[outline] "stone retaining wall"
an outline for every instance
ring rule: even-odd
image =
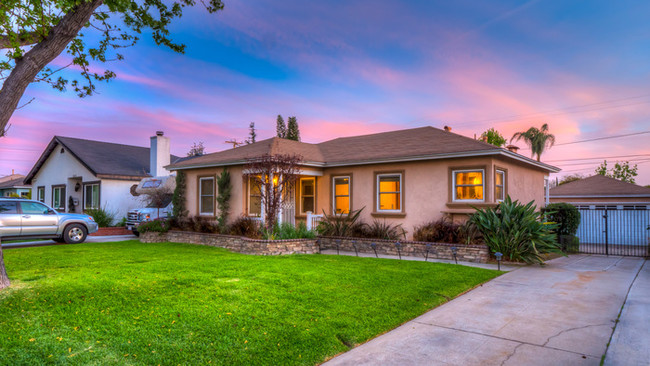
[[[232,251],[245,254],[264,255],[301,254],[310,254],[319,253],[319,249],[315,239],[262,240],[249,239],[245,237],[226,235],[202,233],[182,231],[170,231],[166,233],[148,232],[140,234],[140,241],[144,243],[167,242],[173,242],[194,244],[211,246],[225,248]]]
[[[428,258],[453,260],[453,253],[451,247],[457,247],[457,261],[484,263],[488,262],[489,252],[488,246],[482,245],[472,245],[441,243],[434,243],[411,241],[400,241],[400,251],[402,256],[425,257],[428,243],[430,245],[429,249]],[[354,252],[356,243],[356,250],[361,253],[375,253],[371,245],[372,243],[376,244],[376,252],[380,255],[391,255],[398,256],[398,250],[395,241],[372,239],[355,238],[333,237],[320,237],[319,240],[321,250],[331,249],[336,250],[338,245],[339,250]]]

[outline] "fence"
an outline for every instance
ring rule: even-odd
[[[581,221],[576,234],[580,241],[579,251],[585,253],[630,256],[650,256],[650,210],[644,209],[590,209],[580,208]]]

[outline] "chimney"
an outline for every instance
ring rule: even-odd
[[[514,153],[518,153],[519,147],[514,145],[509,145],[505,147],[507,148],[506,149]]]
[[[168,137],[164,137],[164,131],[156,131],[156,136],[152,136],[150,139],[151,144],[150,153],[150,169],[149,174],[152,176],[168,176],[169,172],[163,167],[170,164],[170,142]]]
[[[451,132],[452,128],[450,126],[446,126],[445,124],[444,129],[446,132]]]
[[[482,136],[482,141],[487,143],[488,141],[488,136]]]

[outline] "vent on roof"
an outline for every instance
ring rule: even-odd
[[[444,130],[447,132],[451,132],[452,128],[449,126],[444,126]]]

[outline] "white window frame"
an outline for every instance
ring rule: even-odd
[[[83,184],[83,210],[92,209],[99,209],[100,207],[100,203],[99,201],[101,196],[100,185],[99,183],[91,183],[89,184]],[[98,202],[96,203],[96,207],[92,207],[92,188],[91,191],[91,207],[87,207],[86,204],[86,200],[87,190],[86,192],[87,187],[94,187],[92,186],[97,186],[98,194]]]
[[[212,177],[199,177],[199,200],[198,207],[200,216],[215,216],[215,208],[216,192],[215,179],[212,175]],[[213,191],[212,195],[202,195],[202,183],[204,180],[208,180],[212,181]],[[203,212],[202,199],[205,196],[212,196],[213,200],[213,203],[211,208],[211,212]]]
[[[66,193],[66,186],[55,186],[57,187],[52,187],[52,205],[55,210],[59,210],[61,209],[65,211],[66,209],[65,195]],[[55,193],[54,193],[57,189],[59,192],[60,205],[56,205],[55,202]],[[61,207],[56,207],[56,206],[60,206]]]
[[[506,189],[505,191],[506,183],[506,174],[505,170],[500,169],[496,169],[495,172],[494,182],[494,186],[495,202],[501,202],[505,199],[506,195]],[[502,188],[503,198],[500,198],[496,197],[497,187],[501,187]],[[497,177],[500,173],[502,176],[502,183],[501,185],[497,185]],[[484,199],[485,197],[485,192],[484,194]]]
[[[387,173],[383,174],[377,174],[376,177],[376,212],[389,213],[401,213],[403,210],[403,199],[404,201],[403,192],[404,189],[403,184],[403,178],[402,173]],[[399,205],[400,209],[392,210],[380,209],[380,197],[381,193],[380,188],[380,183],[381,177],[394,177],[399,176],[399,191],[383,192],[386,193],[399,193]]]
[[[37,187],[37,201],[42,202],[40,203],[45,203],[45,186],[39,186],[41,187]]]
[[[485,175],[485,169],[464,169],[460,170],[452,170],[452,202],[485,202],[486,195],[486,191],[485,182],[486,182]],[[456,187],[457,189],[456,181],[456,177],[457,173],[469,173],[472,172],[481,172],[482,176],[482,180],[483,199],[478,200],[476,199],[458,199],[456,196]]]
[[[262,191],[263,187],[260,187],[260,195],[259,193],[260,201],[260,213],[259,215],[253,214],[251,214],[251,202],[252,204],[251,195],[251,188],[254,183],[255,185],[256,178],[250,177],[248,178],[247,191],[247,203],[248,207],[247,214],[250,217],[262,217],[264,210],[262,199],[262,194],[261,189]]]
[[[351,176],[333,176],[332,179],[332,213],[335,214],[337,213],[336,200],[337,197],[348,197],[348,213],[341,213],[346,216],[351,210],[352,203],[351,200]],[[343,195],[336,196],[336,183],[335,183],[337,179],[345,179],[348,178],[348,192],[347,196]]]
[[[313,194],[307,197],[312,197],[313,199],[314,207],[314,211],[316,211],[316,178],[314,177],[307,177],[305,178],[300,178],[299,182],[300,186],[300,194],[299,198],[300,204],[300,214],[305,215],[307,214],[307,212],[303,210],[303,197],[305,197],[303,190],[302,182],[304,181],[311,180],[313,183]]]

